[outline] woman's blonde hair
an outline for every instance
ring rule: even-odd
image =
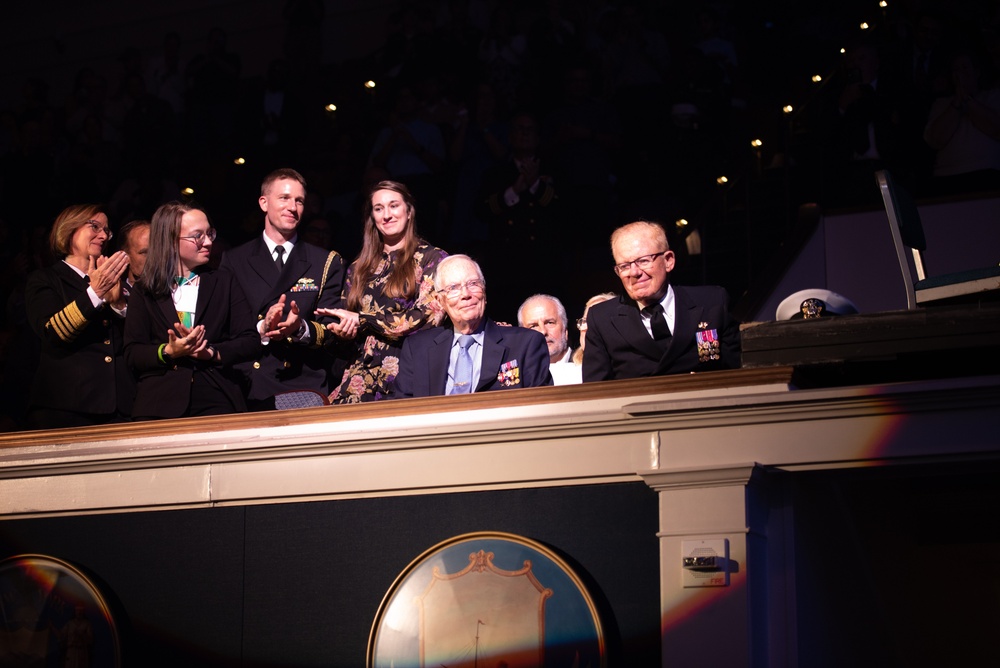
[[[90,221],[99,213],[103,213],[103,209],[99,205],[93,204],[79,204],[66,207],[56,218],[51,229],[49,242],[52,250],[60,259],[70,255],[72,238],[78,229]]]

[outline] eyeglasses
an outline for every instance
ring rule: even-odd
[[[632,264],[636,265],[639,269],[644,271],[648,269],[657,257],[665,255],[666,251],[656,253],[639,257],[630,261],[625,262],[614,265],[613,270],[616,274],[620,275],[630,271]]]
[[[579,331],[587,331],[587,320],[584,318],[580,318],[576,320],[576,325]]]
[[[485,288],[485,281],[478,279],[474,279],[460,284],[458,283],[445,286],[437,292],[445,294],[448,298],[456,298],[462,294],[463,289],[467,290],[470,294],[478,294],[483,292]]]
[[[88,220],[83,223],[87,226],[96,234],[103,232],[106,236],[107,241],[111,239],[113,235],[112,231],[98,221],[94,220]]]
[[[192,235],[178,237],[181,239],[185,239],[193,242],[198,246],[204,245],[206,237],[210,241],[214,241],[216,237],[216,230],[213,228],[209,228],[206,233],[199,231]]]

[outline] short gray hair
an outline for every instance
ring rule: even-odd
[[[519,326],[524,326],[524,321],[522,315],[524,309],[529,303],[538,300],[548,300],[555,304],[558,314],[560,320],[564,329],[568,329],[568,318],[564,306],[559,299],[551,295],[539,293],[531,296],[524,300],[518,309],[517,314],[517,319]]]
[[[435,271],[434,278],[434,290],[439,291],[444,287],[440,282],[440,277],[442,269],[457,260],[465,260],[469,262],[474,266],[479,279],[486,283],[481,267],[477,262],[467,255],[460,254],[450,255],[442,260],[438,265]]]

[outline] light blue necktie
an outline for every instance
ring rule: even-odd
[[[470,348],[475,340],[473,335],[460,335],[459,340],[460,351],[459,351],[455,367],[453,388],[451,394],[464,394],[472,392],[473,363]]]

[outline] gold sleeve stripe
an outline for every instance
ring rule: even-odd
[[[310,321],[310,325],[312,326],[314,335],[313,340],[313,346],[322,347],[326,331],[325,327],[321,323],[314,321]]]
[[[69,342],[73,341],[84,328],[88,322],[75,302],[73,302],[60,311],[53,315],[46,324],[46,327],[51,328],[62,341]]]
[[[502,209],[500,203],[500,197],[494,194],[488,197],[487,202],[489,206],[491,212],[495,215],[500,215]]]

